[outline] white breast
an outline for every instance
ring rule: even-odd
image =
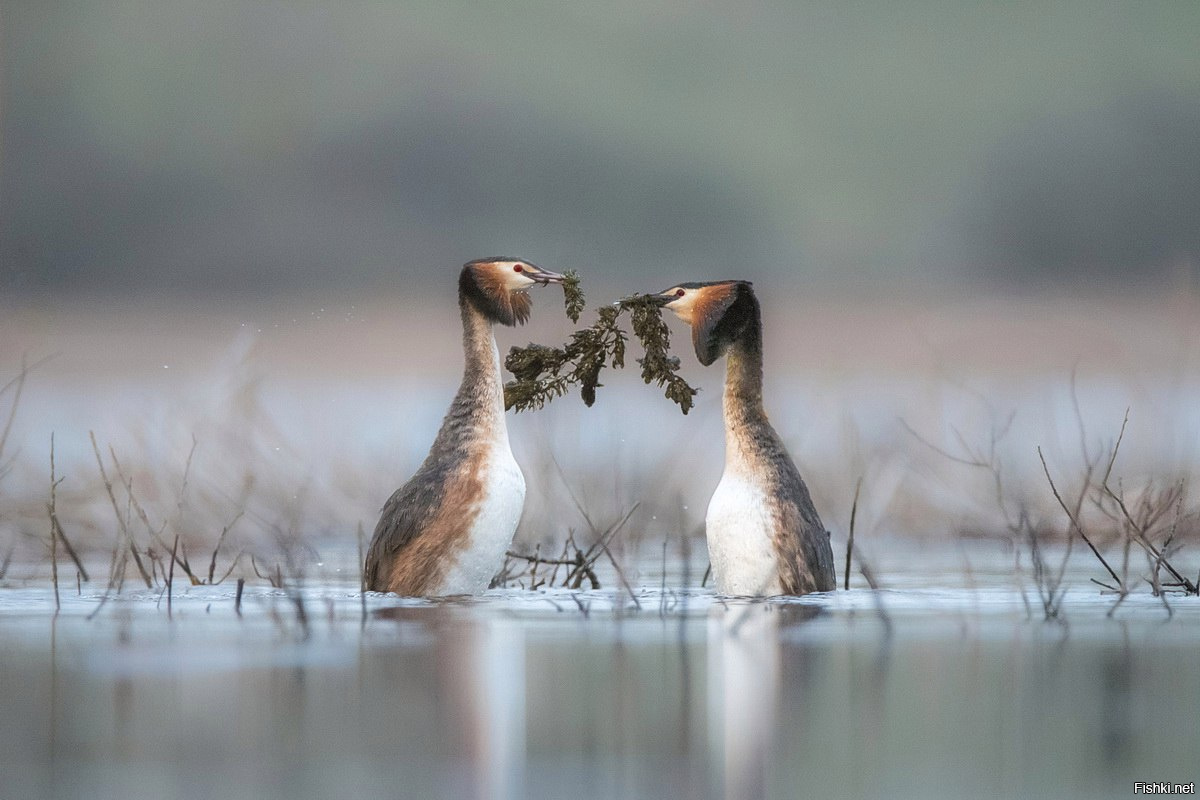
[[[477,594],[487,589],[491,580],[503,565],[506,551],[510,546],[522,513],[526,488],[523,475],[509,448],[506,436],[491,447],[484,473],[484,498],[469,532],[467,546],[457,553],[454,565],[448,571],[437,595]]]
[[[773,544],[774,521],[763,490],[742,472],[727,468],[710,501],[706,518],[706,536],[713,577],[718,591],[727,595],[776,595],[782,592],[777,559]]]

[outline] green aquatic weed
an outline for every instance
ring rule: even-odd
[[[685,415],[691,409],[696,391],[678,373],[681,360],[670,355],[670,332],[662,319],[658,303],[649,295],[634,295],[597,311],[595,322],[589,327],[575,331],[561,348],[530,343],[527,347],[512,347],[505,361],[505,367],[516,378],[505,385],[505,409],[515,408],[517,412],[541,408],[548,402],[565,394],[572,385],[578,384],[585,406],[593,406],[603,367],[624,368],[627,335],[617,323],[621,313],[629,313],[632,331],[646,353],[639,360],[643,382],[665,387],[665,396],[680,406]],[[576,273],[568,272],[564,281],[567,314],[576,323],[584,307],[583,296]]]
[[[665,396],[680,406],[682,413],[686,415],[692,406],[697,390],[689,385],[678,373],[681,363],[679,358],[670,355],[670,331],[661,316],[661,308],[656,300],[647,295],[637,295],[620,301],[620,309],[629,311],[632,329],[645,351],[645,356],[637,360],[642,368],[642,379],[648,385],[653,382],[666,387]]]
[[[585,297],[580,285],[580,279],[576,271],[569,270],[564,273],[563,287],[566,313],[573,323],[577,323],[581,314],[585,307]]]

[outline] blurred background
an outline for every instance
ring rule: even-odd
[[[944,458],[998,451],[1014,503],[1054,506],[1035,457],[1042,444],[1054,469],[1074,474],[1085,450],[1113,440],[1129,407],[1128,474],[1146,480],[1190,474],[1197,450],[1200,224],[1200,6],[1193,2],[889,2],[708,4],[673,1],[608,4],[121,2],[0,3],[0,384],[35,362],[19,399],[11,386],[0,400],[17,411],[7,445],[6,524],[14,537],[44,515],[50,433],[55,431],[68,520],[101,531],[86,498],[106,513],[88,432],[123,458],[145,494],[172,508],[194,443],[192,488],[218,508],[206,532],[258,497],[260,527],[350,535],[419,464],[457,382],[461,361],[453,276],[466,259],[512,253],[554,270],[579,269],[592,303],[689,279],[750,278],[760,290],[767,327],[768,407],[812,486],[825,521],[840,536],[860,476],[866,524],[903,533],[986,528],[999,519],[990,472]],[[686,375],[703,393],[687,420],[631,374],[613,375],[590,412],[571,398],[509,423],[532,490],[523,536],[536,540],[552,526],[580,525],[579,504],[614,518],[640,500],[641,528],[672,512],[667,530],[695,531],[720,469],[719,370],[701,370],[683,347]],[[538,293],[531,327],[498,333],[501,346],[560,341],[570,332],[554,289]]]
[[[3,3],[0,285],[9,294],[196,292],[269,296],[313,290],[427,292],[445,285],[443,270],[480,254],[513,252],[633,287],[689,277],[751,274],[776,286],[854,290],[967,283],[1013,288],[1110,285],[1138,289],[1195,278],[1200,216],[1200,10],[1194,2],[1091,2],[971,4],[938,2],[758,3],[736,7],[691,2],[632,2],[595,8],[554,3],[55,3]]]

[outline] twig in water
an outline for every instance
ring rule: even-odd
[[[529,590],[536,590],[539,586],[537,579],[537,570],[540,560],[540,542],[535,546],[534,557],[532,561],[529,576]]]
[[[215,546],[212,553],[208,573],[208,584],[213,586],[217,555],[228,533],[232,528],[244,515],[244,509],[239,509],[237,513],[231,521],[224,526]]]
[[[82,581],[89,581],[90,577],[79,556],[67,538],[55,511],[51,512],[51,521],[59,541],[63,544],[65,552],[72,560]]]
[[[1063,569],[1059,569],[1057,576],[1052,572],[1043,555],[1041,547],[1041,538],[1037,529],[1028,518],[1027,511],[1023,508],[1020,513],[1019,527],[1026,532],[1029,546],[1034,583],[1043,607],[1045,621],[1056,620],[1065,626],[1066,622],[1060,615],[1066,591],[1062,586]],[[1069,558],[1072,538],[1067,539],[1067,552],[1063,559],[1064,566]]]
[[[862,483],[862,477],[860,476],[856,484],[856,488],[853,501],[850,520],[845,562],[844,583],[844,590],[849,590],[849,579],[851,563],[851,556],[853,548],[857,507]]]
[[[119,531],[124,537],[147,589],[152,588],[152,581],[143,564],[127,522],[120,512],[111,482],[105,469],[94,433],[90,431],[89,433],[92,445],[102,480],[118,521]],[[114,576],[110,576],[110,586],[113,582]]]
[[[52,576],[55,600],[56,615],[60,609],[60,602],[58,582],[57,547],[57,537],[54,523],[56,500],[56,489],[59,482],[55,473],[54,448],[54,435],[52,432],[51,437],[50,464],[50,501],[48,506],[50,526]]]
[[[258,578],[265,580],[274,588],[279,589],[283,588],[283,583],[281,567],[278,563],[276,566],[274,575],[269,571],[265,574],[261,573],[258,568],[253,553],[250,557],[253,571]]]
[[[171,552],[171,557],[166,581],[167,593],[167,611],[169,621],[172,617],[173,576],[176,559],[176,552],[179,542],[179,533],[175,534]]]
[[[625,525],[633,514],[642,503],[635,503],[622,519],[603,534],[589,550],[589,555],[598,544],[615,570],[623,586],[633,602],[635,607],[640,611],[641,605],[628,580],[622,567],[609,548],[609,543]]]
[[[488,589],[497,588],[506,588],[511,575],[511,557],[506,553],[505,559],[500,570],[492,579],[489,583]]]
[[[576,532],[574,528],[569,528],[567,538],[564,544],[558,560],[553,566],[550,579],[552,584],[557,577],[560,569],[565,566],[575,566],[578,562],[578,557],[569,557],[572,549],[578,551],[579,549],[575,539]],[[571,570],[563,569],[565,575]],[[568,558],[572,559],[570,563],[566,563]]]
[[[583,504],[572,488],[558,459],[552,455],[551,459],[573,503],[589,527],[595,539],[584,557],[584,561],[594,562],[596,548],[600,547],[611,563],[638,610],[641,606],[628,581],[621,566],[610,551],[608,544],[623,527],[631,516],[641,504],[639,500],[626,514],[622,519],[603,533],[599,533],[597,527],[586,510]],[[599,588],[598,582],[592,575],[593,588]]]
[[[572,531],[564,545],[564,554],[558,558],[549,558],[540,556],[540,544],[536,546],[534,554],[529,555],[506,550],[506,565],[495,584],[502,586],[509,580],[519,577],[522,573],[512,574],[508,569],[508,560],[526,561],[531,591],[543,585],[553,587],[560,567],[570,567],[563,579],[561,585],[567,588],[577,589],[581,587],[582,581],[586,576],[592,589],[600,589],[600,584],[594,570],[594,562],[600,556],[597,552],[593,557],[575,546]],[[541,565],[555,567],[548,578],[538,582],[537,577],[537,569]],[[568,556],[568,551],[573,548],[574,556]]]
[[[1067,515],[1073,529],[1088,546],[1091,551],[1105,568],[1113,579],[1116,585],[1111,587],[1097,581],[1093,580],[1106,588],[1123,593],[1127,593],[1127,588],[1122,580],[1099,551],[1083,529],[1079,521],[1079,512],[1083,498],[1089,490],[1091,484],[1092,464],[1089,464],[1085,479],[1085,485],[1074,513],[1066,504],[1058,490],[1049,472],[1048,467],[1040,446],[1037,452],[1053,494],[1060,506]]]
[[[1184,590],[1185,594],[1192,595],[1200,594],[1200,589],[1197,584],[1184,577],[1167,558],[1165,551],[1161,551],[1149,540],[1148,531],[1164,511],[1160,509],[1156,518],[1139,525],[1129,510],[1122,496],[1111,488],[1109,481],[1128,421],[1129,413],[1127,409],[1120,433],[1114,446],[1104,478],[1101,482],[1101,491],[1119,508],[1130,535],[1134,542],[1143,548],[1156,564],[1161,564],[1175,579],[1176,585]]]
[[[186,546],[182,558],[175,547],[168,548],[166,542],[161,536],[166,527],[166,521],[158,530],[153,526],[145,509],[137,499],[133,492],[132,478],[127,478],[113,448],[110,445],[110,457],[119,478],[127,493],[127,501],[142,522],[148,533],[163,549],[172,553],[172,560],[179,565],[193,585],[199,585],[204,582],[194,574],[186,557]]]
[[[55,538],[62,543],[64,549],[75,565],[78,573],[84,582],[90,580],[89,576],[74,548],[66,537],[57,515],[56,494],[56,489],[66,478],[56,478],[54,436],[53,431],[51,435],[50,457],[51,475],[50,500],[48,511],[51,528],[52,543]],[[51,555],[56,555],[53,550]]]
[[[227,569],[220,578],[215,581],[211,582],[211,585],[219,585],[229,578],[239,562],[241,557],[245,554],[245,551],[240,551],[234,558]]]

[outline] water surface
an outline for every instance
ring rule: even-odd
[[[666,580],[651,567],[626,590],[494,590],[476,599],[429,602],[358,593],[353,553],[324,551],[322,567],[288,591],[248,584],[238,612],[234,584],[174,589],[170,606],[159,591],[127,590],[100,606],[101,586],[63,587],[59,614],[46,579],[10,579],[0,590],[0,762],[4,797],[140,798],[517,797],[627,798],[872,797],[1129,797],[1135,780],[1194,781],[1199,777],[1200,607],[1195,599],[1173,598],[1173,618],[1148,592],[1130,598],[1109,618],[1112,601],[1087,582],[1087,563],[1070,571],[1062,622],[1046,622],[1034,587],[1012,575],[1011,555],[980,545],[965,570],[961,553],[938,560],[897,557],[881,570],[884,591],[859,588],[799,600],[758,602],[719,598],[697,581],[701,570],[670,560]]]

